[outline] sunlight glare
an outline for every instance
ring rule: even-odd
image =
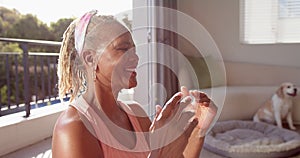
[[[82,1],[60,0],[30,0],[23,1],[15,0],[0,0],[0,5],[10,9],[16,8],[14,9],[18,10],[21,14],[27,14],[29,13],[37,16],[39,19],[48,24],[51,22],[55,22],[61,18],[66,18],[77,17],[92,9],[96,9],[100,12],[98,13],[107,15],[109,14],[114,15],[119,13],[125,11],[132,9],[132,0],[96,0]]]

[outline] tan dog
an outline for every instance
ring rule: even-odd
[[[288,123],[290,129],[294,130],[296,129],[293,124],[292,115],[292,98],[296,96],[297,94],[297,90],[293,84],[291,83],[285,82],[287,83],[282,83],[280,87],[276,92],[265,104],[261,106],[255,114],[253,118],[253,121],[258,122],[262,121],[274,124],[276,123],[278,127],[282,128],[282,119],[286,119]]]

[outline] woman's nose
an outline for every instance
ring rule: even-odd
[[[137,55],[135,50],[133,50],[128,53],[129,57],[128,55],[129,59],[129,62],[138,62],[139,61],[139,57]]]

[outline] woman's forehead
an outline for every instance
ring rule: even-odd
[[[127,32],[116,38],[112,41],[113,45],[134,45],[132,38],[132,37],[129,31],[127,31]]]
[[[122,41],[128,41],[132,43],[133,43],[131,35],[128,29],[125,27],[120,23],[116,21],[114,22],[110,22],[102,25],[98,25],[94,30],[95,31],[90,32],[92,38],[89,40],[93,43],[99,43],[96,45],[100,46],[99,44],[101,43],[101,48],[103,48],[114,42],[120,43]],[[115,43],[114,44],[115,46]]]
[[[128,29],[123,25],[117,21],[112,21],[114,22],[110,22],[105,24],[101,26],[100,25],[99,31],[104,32],[102,33],[107,33],[109,35],[117,37],[128,32]]]

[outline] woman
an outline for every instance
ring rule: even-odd
[[[156,115],[152,123],[138,103],[128,105],[116,99],[120,90],[126,88],[132,88],[137,85],[135,68],[136,69],[138,62],[138,57],[135,53],[135,46],[130,33],[127,28],[120,23],[111,16],[98,16],[96,11],[91,11],[82,16],[81,18],[72,22],[65,32],[58,63],[59,89],[60,97],[68,93],[71,95],[70,102],[70,106],[61,115],[58,119],[53,133],[52,154],[54,158],[64,158],[68,157],[77,158],[107,158],[126,157],[130,158],[159,157],[199,157],[204,138],[205,132],[215,115],[216,110],[213,106],[209,106],[211,102],[206,95],[198,91],[192,91],[190,94],[187,89],[183,87],[181,91],[175,94],[166,104],[163,109],[159,106],[156,107]],[[191,96],[195,97],[197,101],[192,102]]]

